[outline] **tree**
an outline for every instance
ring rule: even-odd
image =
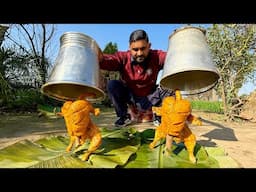
[[[103,53],[110,54],[112,54],[118,51],[118,47],[116,43],[109,42],[105,47],[103,51]]]
[[[8,98],[8,95],[10,95],[10,86],[4,75],[4,67],[3,62],[8,55],[9,55],[8,52],[5,52],[4,49],[1,48],[2,43],[5,37],[5,35],[9,27],[8,25],[4,24],[0,24],[0,99],[0,106],[3,104],[1,103],[5,103]]]
[[[115,43],[109,42],[111,43],[108,43],[103,51],[103,53],[110,54],[112,54],[118,51],[118,47],[116,43]],[[104,73],[105,78],[109,79],[107,80],[114,79],[119,79],[119,72],[113,71],[105,71]]]
[[[6,71],[5,68],[4,61],[12,54],[9,50],[5,51],[4,49],[0,47],[0,99],[0,106],[8,101],[11,95],[12,97],[11,91],[11,87],[7,79],[6,80],[5,71]]]
[[[48,68],[51,66],[50,62],[47,56],[50,47],[52,46],[51,41],[54,35],[55,29],[55,25],[45,24],[14,24],[10,25],[10,29],[8,33],[4,42],[6,47],[11,47],[16,50],[25,53],[22,55],[27,55],[27,62],[22,64],[29,66],[30,70],[28,77],[34,76],[40,88],[46,81]]]
[[[1,24],[0,27],[0,38],[1,42],[0,59],[0,105],[9,108],[20,106],[25,106],[30,109],[30,107],[35,107],[34,103],[37,101],[41,101],[41,95],[38,90],[46,81],[48,69],[51,65],[50,56],[55,52],[51,51],[55,44],[51,42],[55,33],[55,25],[41,24],[8,24],[8,31],[5,26],[4,31]]]
[[[101,74],[101,80],[103,87],[103,91],[107,92],[107,88],[106,87],[109,80],[114,79],[119,79],[119,72],[114,71],[100,70]],[[118,47],[116,43],[109,42],[105,47],[103,51],[103,53],[110,54],[112,54],[118,51]],[[110,106],[111,104],[111,102],[109,98],[107,96],[104,102],[105,105]]]
[[[228,120],[233,120],[239,111],[238,112],[237,108],[239,104],[233,101],[238,99],[238,91],[247,80],[249,78],[255,73],[256,67],[256,34],[255,25],[251,24],[215,24],[210,28],[208,29],[207,38],[211,51],[213,55],[213,59],[216,64],[220,74],[220,78],[217,86],[218,94],[221,95],[222,100],[223,104],[224,112]]]

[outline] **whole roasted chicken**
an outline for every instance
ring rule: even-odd
[[[90,117],[90,113],[94,114],[95,116],[99,115],[100,111],[100,109],[98,108],[94,108],[90,102],[86,100],[82,99],[79,99],[75,101],[66,101],[63,105],[61,109],[61,112],[57,114],[60,115],[64,117],[67,130],[70,137],[70,142],[67,148],[66,147],[66,151],[70,152],[71,151],[74,144],[76,144],[76,148],[81,145],[85,143],[86,140],[89,140],[90,142],[88,150],[83,154],[81,159],[84,161],[88,160],[89,157],[91,153],[98,149],[102,142],[102,137],[99,129],[92,121]]]
[[[152,150],[160,139],[166,139],[165,154],[170,156],[171,150],[173,140],[177,143],[183,142],[187,150],[189,155],[189,159],[191,162],[196,163],[196,159],[194,155],[194,149],[196,142],[196,138],[189,128],[187,122],[197,125],[202,125],[202,122],[197,118],[191,114],[192,109],[191,104],[188,100],[182,99],[181,95],[180,90],[175,90],[175,96],[169,96],[164,98],[161,107],[152,107],[152,109],[157,115],[161,116],[161,121],[160,125],[156,129],[155,134],[153,142],[151,142],[149,146]]]

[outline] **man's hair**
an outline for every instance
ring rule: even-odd
[[[146,42],[149,42],[149,39],[147,33],[143,30],[136,30],[132,32],[129,39],[129,43],[131,44],[133,42],[140,40],[146,40]]]

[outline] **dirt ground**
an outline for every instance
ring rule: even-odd
[[[191,127],[192,132],[196,134],[198,143],[204,146],[211,146],[209,147],[218,146],[224,148],[225,152],[231,157],[236,160],[241,168],[256,168],[256,124],[248,121],[234,122],[230,123],[223,121],[223,116],[210,113],[195,112],[194,114],[201,117],[203,121],[203,126],[195,126]]]
[[[193,114],[202,118],[203,124],[202,126],[189,126],[197,138],[197,142],[203,146],[213,147],[216,146],[222,147],[228,155],[234,159],[238,164],[240,168],[256,168],[256,123],[245,121],[228,123],[223,121],[223,116],[218,114],[194,111]],[[46,117],[40,117],[35,113],[30,113],[32,114],[18,115],[4,114],[0,115],[0,149],[19,141],[26,139],[33,141],[48,135],[67,135],[64,122],[65,119],[53,117],[52,118]],[[105,127],[109,129],[113,129],[113,123],[116,119],[115,113],[112,111],[104,111],[97,117],[92,117],[95,124],[96,124],[100,127]],[[143,130],[149,128],[154,128],[153,123],[142,123],[140,124],[132,125],[139,130]]]

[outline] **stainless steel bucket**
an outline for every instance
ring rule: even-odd
[[[206,40],[205,33],[206,31],[200,28],[189,26],[178,29],[170,35],[169,40],[169,45],[161,79],[160,82],[161,86],[171,89],[179,89],[187,94],[196,94],[204,92],[209,90],[214,87],[217,83],[220,76],[217,69],[212,60],[209,48]]]
[[[79,96],[84,95],[86,99],[92,102],[97,101],[104,100],[105,94],[100,88],[100,74],[98,56],[100,50],[96,42],[90,37],[84,34],[76,32],[66,32],[61,36],[60,41],[60,49],[53,68],[47,82],[41,87],[41,92],[48,96],[58,100],[64,101],[69,100],[76,100]]]

